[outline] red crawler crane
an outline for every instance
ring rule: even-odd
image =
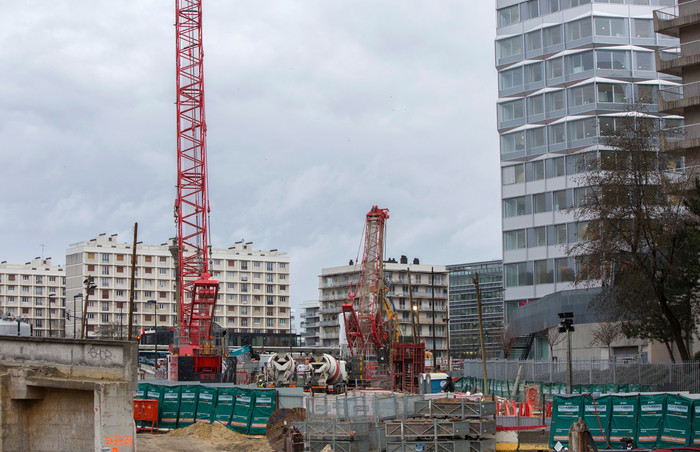
[[[202,9],[201,0],[176,0],[176,69],[177,91],[177,199],[175,205],[177,228],[178,317],[180,334],[179,342],[171,360],[170,379],[195,379],[214,380],[221,371],[221,351],[214,348],[211,342],[213,315],[218,293],[219,282],[211,279],[209,271],[208,224],[209,203],[208,198],[206,154],[206,126],[204,104],[202,28]]]

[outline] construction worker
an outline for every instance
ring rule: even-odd
[[[443,392],[447,393],[452,392],[455,390],[453,381],[451,376],[447,376],[445,386],[444,384]]]

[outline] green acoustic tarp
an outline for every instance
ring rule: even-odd
[[[139,383],[137,387],[137,391],[134,395],[134,399],[144,399],[146,395],[148,387],[148,383]]]
[[[641,390],[641,385],[637,384],[627,384],[626,392],[631,393],[639,393]]]
[[[197,407],[197,398],[199,390],[199,385],[181,385],[180,409],[178,421],[178,428],[186,427],[194,423]]]
[[[557,442],[561,442],[563,446],[568,447],[568,433],[571,426],[578,418],[582,416],[582,396],[555,396],[553,401],[552,410],[552,418],[550,432],[550,447],[554,447]]]
[[[214,423],[221,424],[227,426],[230,424],[232,414],[234,409],[236,390],[232,387],[219,387],[217,393],[217,399],[214,416]]]
[[[201,423],[212,423],[214,415],[215,406],[217,394],[217,388],[212,386],[202,385],[199,390],[196,414],[196,422]]]
[[[249,430],[253,407],[255,400],[255,390],[253,389],[236,388],[236,399],[230,424],[230,428],[237,432],[244,434],[247,434]]]
[[[693,411],[692,420],[692,431],[691,444],[694,448],[700,446],[700,399],[694,399],[693,404],[692,413]]]
[[[606,392],[605,389],[605,385],[603,384],[592,384],[586,386],[586,390],[585,392],[590,394],[594,396],[594,397],[598,397],[602,395]]]
[[[662,427],[664,415],[664,410],[666,394],[639,394],[639,407],[637,437],[636,446],[639,448],[647,448],[652,449],[656,448],[657,439]]]
[[[572,395],[579,395],[585,392],[587,392],[585,386],[583,385],[572,385]]]
[[[149,384],[148,385],[147,392],[145,398],[148,399],[154,400],[158,400],[159,404],[161,403],[162,399],[162,393],[163,387],[159,385]]]
[[[266,434],[266,424],[271,414],[275,411],[277,403],[277,391],[273,389],[267,390],[256,390],[254,405],[251,418],[249,434],[262,435]]]
[[[595,397],[587,394],[583,396],[583,401],[584,419],[595,442],[598,449],[609,449],[608,444],[608,427],[610,419],[611,407],[611,397],[607,396]]]
[[[692,409],[693,400],[679,395],[671,394],[667,394],[666,401],[665,415],[662,428],[657,443],[657,448],[678,447],[690,445],[691,437],[691,425]]]
[[[159,408],[159,426],[163,428],[176,428],[178,418],[180,403],[180,398],[181,386],[163,386],[163,391],[162,402]]]
[[[605,393],[608,394],[615,394],[620,392],[619,389],[619,385],[615,384],[605,384]]]
[[[614,449],[621,449],[625,447],[621,441],[624,438],[631,438],[633,441],[637,435],[637,420],[639,409],[639,398],[637,394],[632,395],[617,395],[611,396],[611,413],[609,433],[609,438],[610,446]]]

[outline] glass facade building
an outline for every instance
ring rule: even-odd
[[[507,320],[516,313],[518,307],[543,297],[574,289],[575,259],[567,254],[567,247],[585,238],[586,222],[578,221],[571,210],[585,201],[592,187],[581,186],[580,176],[583,172],[596,170],[598,158],[608,152],[601,139],[615,129],[617,118],[624,114],[630,103],[641,103],[662,129],[682,125],[682,117],[659,112],[656,99],[660,88],[678,85],[680,80],[672,75],[657,73],[654,53],[656,49],[677,45],[677,39],[654,33],[653,10],[674,4],[674,0],[497,0],[497,33],[495,51],[499,95],[497,117],[500,141],[504,286],[504,300]]]

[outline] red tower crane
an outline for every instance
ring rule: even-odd
[[[388,209],[381,209],[374,205],[367,214],[364,235],[364,248],[359,280],[354,282],[351,286],[346,303],[342,307],[348,344],[352,356],[365,356],[376,355],[386,342],[386,330],[382,312],[383,282],[383,258],[385,221],[389,218]]]
[[[199,373],[204,372],[211,379],[211,374],[221,373],[221,353],[211,345],[213,316],[219,288],[218,281],[210,279],[209,267],[208,222],[209,207],[206,153],[206,128],[204,98],[202,27],[202,0],[176,0],[176,24],[177,144],[177,197],[175,205],[175,216],[177,224],[177,268],[179,340],[175,358],[185,356],[192,357],[193,378],[197,379]],[[189,360],[179,360],[172,363],[179,368],[182,376],[182,366],[190,367]]]

